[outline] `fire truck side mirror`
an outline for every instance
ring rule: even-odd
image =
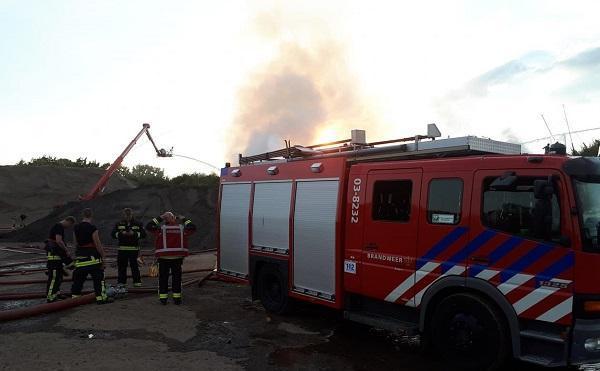
[[[507,191],[514,190],[516,186],[517,177],[515,172],[508,172],[495,179],[490,185],[490,189],[497,191]]]

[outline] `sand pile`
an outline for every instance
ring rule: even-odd
[[[101,169],[85,168],[61,168],[41,166],[37,167],[0,166],[0,228],[11,227],[21,214],[27,214],[26,225],[49,214],[55,208],[77,199],[80,194],[87,193],[105,171]],[[104,194],[121,189],[134,189],[135,184],[115,174],[109,182]]]
[[[113,244],[117,241],[111,238],[110,233],[115,222],[120,218],[122,209],[126,207],[132,208],[137,216],[145,223],[167,210],[171,210],[178,214],[182,214],[191,219],[198,227],[198,232],[189,240],[193,249],[215,248],[215,237],[216,219],[215,215],[218,190],[211,187],[145,186],[140,188],[117,190],[91,201],[79,202],[72,202],[54,210],[51,214],[32,223],[23,229],[3,236],[4,240],[29,242],[44,240],[50,227],[57,221],[68,215],[73,215],[79,219],[83,208],[89,207],[95,212],[94,222],[99,228],[101,232],[100,236],[104,244]],[[151,237],[144,242],[149,247],[152,243]],[[67,240],[71,240],[71,234],[67,233]]]

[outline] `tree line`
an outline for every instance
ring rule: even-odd
[[[149,165],[140,164],[132,167],[120,166],[116,172],[125,178],[133,181],[140,185],[165,185],[188,186],[202,186],[217,187],[219,181],[219,177],[213,174],[193,173],[187,173],[171,178],[166,176],[163,169]],[[30,166],[48,166],[62,168],[88,168],[107,169],[111,163],[100,164],[99,162],[85,158],[79,158],[73,161],[69,159],[49,156],[41,156],[43,157],[33,158],[29,161],[20,160],[16,165],[21,167]]]

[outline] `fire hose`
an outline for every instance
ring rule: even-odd
[[[24,280],[4,281],[0,281],[0,285],[25,285],[32,284],[47,283],[47,279],[34,279],[32,280]],[[213,268],[206,268],[202,269],[194,269],[181,272],[183,273],[189,273],[208,272],[213,271]],[[111,275],[109,276],[105,276],[105,280],[110,279],[115,279],[119,277],[116,275]],[[68,282],[72,281],[72,278],[65,278],[62,282]],[[151,277],[147,274],[143,274],[142,277]],[[127,276],[131,278],[131,275]]]
[[[95,301],[95,293],[90,293],[77,298],[68,299],[52,303],[46,303],[26,308],[22,308],[2,311],[0,313],[0,322],[21,319],[33,316],[50,313],[71,308],[85,304],[91,303]],[[212,272],[201,278],[197,278],[191,279],[182,283],[182,286],[187,287],[197,283],[199,286],[212,276]],[[134,293],[150,293],[155,292],[156,288],[138,288],[136,289],[130,289],[129,292]]]

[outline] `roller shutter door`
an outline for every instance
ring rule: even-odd
[[[252,244],[253,248],[267,250],[282,253],[287,253],[289,249],[289,222],[291,198],[292,182],[275,182],[255,183],[253,210],[252,237]]]
[[[294,265],[293,280],[294,290],[307,294],[333,300],[335,293],[335,270],[336,225],[338,206],[339,180],[328,180],[326,181],[301,181],[297,183],[294,225]]]
[[[247,276],[248,272],[248,219],[250,203],[251,184],[224,184],[222,188],[222,192],[220,216],[220,270],[224,272],[236,275]]]

